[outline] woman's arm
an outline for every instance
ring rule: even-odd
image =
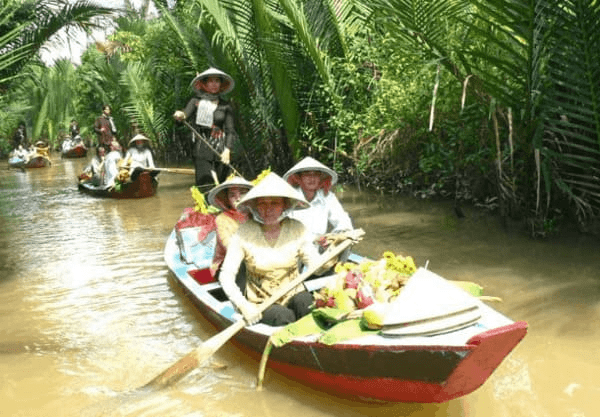
[[[185,119],[189,119],[195,112],[197,107],[197,104],[199,100],[197,98],[193,98],[188,101],[188,102],[186,106],[183,111],[185,115]]]
[[[239,269],[240,264],[244,261],[244,252],[242,246],[240,237],[236,234],[232,239],[229,246],[224,260],[222,265],[221,272],[219,276],[219,280],[224,291],[230,300],[241,313],[248,324],[255,324],[262,318],[262,314],[258,309],[256,305],[248,301],[236,284],[235,279]]]

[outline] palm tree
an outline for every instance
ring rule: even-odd
[[[373,0],[368,3],[373,11],[372,22],[398,39],[398,47],[410,53],[422,53],[426,59],[435,60],[459,81],[468,87],[467,91],[488,109],[494,124],[492,142],[496,148],[496,164],[500,201],[518,206],[520,200],[535,200],[533,211],[544,220],[550,211],[562,208],[561,198],[567,196],[580,219],[600,212],[600,185],[597,177],[600,167],[600,75],[597,63],[600,59],[600,1],[574,0],[555,2],[543,0]],[[448,29],[463,28],[462,36],[447,36]],[[520,161],[514,159],[518,153]]]
[[[66,1],[18,0],[6,0],[0,8],[0,61],[0,90],[7,87],[6,83],[14,79],[28,62],[35,58],[38,52],[52,36],[64,28],[76,27],[85,30],[97,27],[96,18],[110,15],[115,9],[97,6],[88,1],[78,1],[72,4]]]

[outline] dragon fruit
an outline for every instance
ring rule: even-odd
[[[348,271],[345,278],[344,284],[344,288],[346,288],[357,289],[362,279],[362,274],[359,272]]]
[[[316,298],[315,301],[315,306],[316,308],[329,307],[335,307],[335,298],[330,296],[331,297],[325,298]]]
[[[374,303],[374,300],[371,288],[367,285],[363,285],[357,291],[356,297],[356,301],[358,309],[363,309],[368,307]]]

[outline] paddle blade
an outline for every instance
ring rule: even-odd
[[[178,381],[195,369],[207,360],[222,346],[232,337],[245,326],[245,322],[241,320],[234,323],[216,335],[210,338],[197,348],[190,352],[142,387],[145,388],[153,388],[160,389],[171,385]]]
[[[164,388],[173,384],[178,381],[194,369],[198,367],[200,363],[196,354],[198,348],[183,357],[170,367],[157,376],[152,380],[142,387],[145,388],[155,388],[157,389]]]

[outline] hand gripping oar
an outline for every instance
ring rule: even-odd
[[[208,148],[218,156],[220,157],[221,155],[208,141],[185,120],[181,120],[193,133],[196,137],[203,141]],[[231,168],[235,175],[243,178],[243,177],[230,163],[226,163],[227,166]]]
[[[221,347],[239,331],[247,325],[245,321],[241,319],[232,324],[224,330],[204,342],[197,348],[187,354],[144,386],[141,388],[162,388],[168,386],[182,378],[209,358]],[[348,234],[348,238],[338,245],[331,247],[317,258],[310,266],[309,268],[288,284],[278,289],[273,295],[258,306],[259,311],[262,312],[286,294],[298,286],[316,271],[333,258],[361,238],[364,233],[363,229],[357,229]]]

